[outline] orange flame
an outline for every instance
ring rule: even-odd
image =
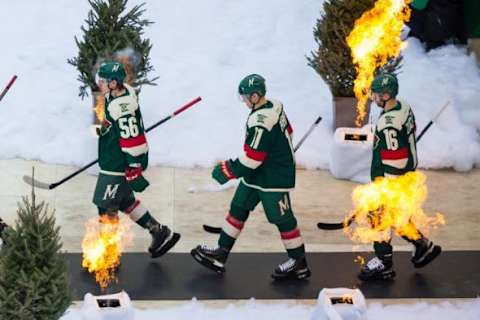
[[[421,208],[427,196],[426,176],[417,170],[395,178],[380,178],[371,183],[359,186],[354,189],[352,196],[355,208],[352,214],[357,224],[355,228],[345,227],[344,231],[353,241],[364,243],[370,243],[374,241],[389,241],[392,229],[399,235],[415,240],[420,238],[419,229],[423,234],[427,234],[433,229],[445,223],[444,217],[439,212],[433,217],[427,216]]]
[[[347,43],[351,50],[352,56],[358,75],[354,82],[354,92],[358,101],[357,106],[357,112],[356,125],[360,127],[366,115],[366,104],[368,100],[368,94],[371,83],[373,80],[376,69],[386,64],[390,58],[396,57],[400,54],[400,50],[406,46],[406,42],[401,41],[400,36],[404,23],[410,19],[410,14],[411,10],[408,5],[412,0],[378,0],[375,4],[374,8],[364,13],[360,18],[356,20],[354,28],[347,38]]]
[[[354,262],[362,266],[365,264],[365,258],[362,256],[358,255],[354,260]]]
[[[86,268],[91,273],[95,273],[95,279],[102,289],[105,289],[111,281],[115,280],[115,270],[120,264],[120,258],[125,246],[131,243],[133,236],[129,231],[130,227],[129,221],[125,219],[120,222],[118,216],[111,217],[107,215],[104,215],[99,218],[93,218],[87,221],[86,226],[86,233],[82,242],[83,256],[82,267]]]
[[[95,103],[95,108],[93,109],[99,122],[100,123],[102,123],[104,121],[105,117],[105,101],[103,93],[99,93],[94,95]]]

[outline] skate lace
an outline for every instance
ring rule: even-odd
[[[281,271],[285,271],[289,269],[294,266],[294,265],[296,261],[297,260],[295,260],[291,258],[290,259],[283,263],[279,265],[279,267]]]
[[[213,254],[220,248],[217,246],[211,246],[205,245],[201,245],[202,250],[209,253]]]
[[[374,257],[374,258],[370,260],[367,264],[367,268],[371,270],[383,268],[384,266],[384,264],[382,262],[378,257]]]

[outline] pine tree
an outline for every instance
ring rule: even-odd
[[[76,67],[80,74],[78,79],[81,83],[79,95],[83,98],[88,96],[88,87],[93,91],[99,90],[94,78],[100,64],[107,60],[116,60],[124,64],[130,77],[127,77],[127,82],[137,88],[144,84],[155,85],[154,81],[159,78],[148,79],[147,74],[154,69],[150,62],[149,54],[152,47],[149,39],[142,39],[145,27],[154,22],[142,18],[144,3],[133,7],[130,11],[125,13],[128,0],[88,0],[92,8],[89,12],[86,21],[86,26],[80,27],[84,34],[82,42],[75,36],[75,40],[79,50],[78,56],[68,60],[70,64]],[[121,57],[128,54],[129,61],[127,65]]]
[[[351,51],[347,44],[346,39],[353,29],[355,21],[362,16],[363,13],[373,8],[376,0],[326,0],[323,5],[323,12],[314,29],[314,37],[319,47],[316,52],[311,52],[311,57],[307,57],[308,63],[323,79],[329,85],[332,96],[339,97],[354,97],[353,87],[355,79],[357,75],[351,56]],[[402,58],[400,57],[390,60],[381,70],[394,73],[400,66]]]
[[[59,319],[70,305],[72,300],[69,288],[66,264],[60,252],[62,245],[60,241],[59,228],[55,226],[55,220],[53,212],[49,213],[48,206],[43,202],[37,204],[33,190],[31,200],[27,197],[23,197],[23,203],[19,204],[17,211],[18,219],[14,227],[8,227],[4,233],[5,244],[0,251],[0,319],[17,320],[48,320]]]

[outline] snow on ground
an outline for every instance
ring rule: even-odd
[[[309,320],[314,307],[302,305],[290,305],[283,303],[268,304],[258,303],[253,299],[245,305],[241,306],[230,305],[224,308],[213,308],[204,306],[201,302],[193,301],[177,307],[173,307],[162,309],[156,309],[136,310],[135,319],[150,320],[164,319],[187,320],[202,320],[206,319],[227,320],[244,320],[248,319],[277,320],[288,320],[292,319],[305,320]],[[368,305],[367,316],[367,320],[403,320],[407,319],[424,320],[450,320],[454,319],[471,320],[478,320],[480,317],[480,299],[471,301],[454,303],[446,302],[436,304],[426,303],[383,305],[379,303],[372,303]],[[81,310],[77,308],[73,308],[60,320],[81,320]]]
[[[158,86],[143,88],[140,98],[146,125],[156,122],[181,105],[198,96],[203,96],[203,102],[149,134],[151,164],[190,167],[211,165],[217,160],[236,156],[241,150],[244,133],[244,124],[248,111],[238,100],[236,92],[239,79],[250,73],[259,73],[266,77],[269,95],[283,101],[288,115],[296,130],[295,139],[299,139],[319,114],[325,119],[298,152],[298,163],[311,168],[328,168],[330,147],[332,142],[331,118],[331,96],[325,83],[307,64],[305,57],[316,47],[312,32],[323,1],[315,0],[290,1],[286,0],[199,1],[180,0],[176,1],[146,1],[146,17],[156,22],[145,31],[153,44],[151,58],[156,71],[152,76],[159,75]],[[89,130],[92,118],[90,97],[83,101],[78,96],[77,71],[65,61],[77,54],[73,35],[81,36],[80,30],[89,9],[87,1],[24,0],[20,1],[2,1],[0,5],[0,38],[2,42],[0,85],[6,84],[14,73],[20,77],[0,105],[2,146],[1,158],[39,159],[51,163],[82,165],[96,157],[96,142]],[[467,170],[480,162],[480,147],[477,131],[480,127],[480,72],[475,66],[473,58],[466,55],[464,49],[448,46],[425,54],[418,41],[412,40],[405,52],[403,71],[399,77],[401,84],[400,93],[414,108],[419,128],[423,128],[436,111],[449,99],[452,103],[419,145],[420,166],[429,168],[452,167],[458,170]],[[130,0],[130,7],[144,1]]]

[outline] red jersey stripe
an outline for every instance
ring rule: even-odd
[[[405,148],[407,147],[396,150],[380,150],[380,156],[382,160],[399,160],[408,158],[408,148]]]
[[[244,224],[245,223],[239,220],[234,217],[229,213],[226,218],[227,222],[231,225],[237,229],[241,230],[243,228]]]
[[[298,228],[291,231],[285,232],[281,232],[281,237],[283,240],[287,240],[296,238],[300,237],[300,230]]]
[[[138,136],[137,137],[131,138],[126,139],[120,138],[120,144],[121,148],[129,148],[139,146],[146,143],[146,138],[144,134]]]
[[[245,144],[244,145],[244,150],[246,154],[247,157],[254,160],[262,162],[266,159],[267,155],[267,153],[265,152],[256,150],[251,148],[249,145]]]
[[[140,205],[140,201],[139,200],[135,200],[135,202],[127,208],[126,208],[124,212],[127,214],[129,214]]]
[[[287,128],[287,130],[290,136],[291,134],[292,136],[293,130],[293,128],[287,118],[287,125],[288,123]]]

